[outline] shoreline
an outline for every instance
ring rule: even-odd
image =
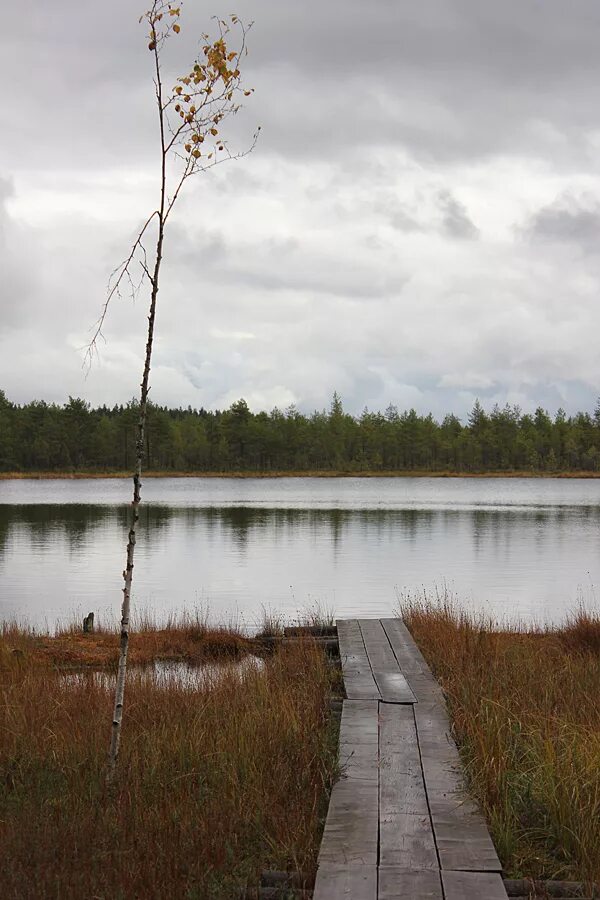
[[[600,472],[582,471],[542,472],[518,471],[462,472],[449,470],[437,471],[417,470],[377,471],[314,470],[312,471],[273,471],[263,472],[238,471],[230,472],[198,471],[187,472],[183,471],[149,471],[141,473],[143,478],[215,478],[238,479],[314,478],[491,478],[568,479],[600,479]],[[132,479],[132,473],[120,471],[106,472],[79,471],[75,472],[0,472],[0,481],[9,480],[70,480],[93,479]]]

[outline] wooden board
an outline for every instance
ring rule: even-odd
[[[485,900],[507,900],[507,895],[501,876],[492,874],[472,872],[450,871],[441,873],[445,900]]]
[[[320,865],[317,871],[313,896],[313,900],[335,900],[339,898],[346,900],[377,900],[377,869],[376,865],[366,866],[342,866]]]
[[[408,871],[399,867],[388,866],[379,868],[378,900],[443,900],[441,880],[439,871],[430,869],[421,871]]]
[[[459,754],[451,733],[450,724],[442,694],[406,626],[397,619],[386,619],[381,621],[401,665],[409,670],[408,680],[419,702],[413,707],[424,781],[441,869],[486,872],[501,872],[501,866],[483,816],[466,794],[462,767]]]
[[[445,705],[445,699],[443,691],[431,672],[423,672],[421,673],[408,673],[406,677],[411,689],[419,703],[435,702],[443,706]]]
[[[377,701],[347,700],[343,702],[339,738],[339,760],[341,771],[345,777],[359,778],[366,781],[378,781],[379,752],[378,747],[379,742],[378,729]]]
[[[476,813],[471,820],[457,810],[443,814],[436,810],[432,812],[433,829],[442,870],[462,870],[476,872],[501,872],[501,865],[484,820]]]
[[[379,700],[381,695],[375,681],[366,651],[358,620],[337,620],[339,647],[344,683],[348,699]]]
[[[420,869],[439,868],[438,860],[423,778],[412,705],[380,704],[379,822],[380,866],[392,865],[409,869]]]
[[[333,787],[319,855],[319,865],[330,865],[337,866],[352,865],[377,866],[378,847],[378,701],[344,701],[340,729],[340,758],[343,774]]]
[[[419,674],[424,672],[430,674],[429,668],[424,658],[413,639],[407,627],[399,618],[387,618],[380,620],[389,640],[395,655],[403,672],[408,676],[412,674]]]
[[[463,771],[458,751],[450,733],[450,726],[444,709],[437,704],[418,704],[414,710],[424,780],[441,869],[487,872],[501,872],[501,866],[485,821],[476,806],[466,793]]]
[[[361,619],[358,624],[362,633],[367,656],[383,702],[402,703],[414,703],[416,699],[400,667],[380,620],[376,619]]]

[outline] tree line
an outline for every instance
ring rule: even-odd
[[[146,470],[195,472],[344,471],[449,471],[461,472],[512,471],[551,472],[574,471],[600,471],[600,400],[593,413],[583,412],[568,417],[561,408],[553,418],[540,407],[531,415],[512,405],[486,411],[477,400],[465,423],[451,413],[438,422],[432,415],[420,415],[413,409],[401,412],[391,404],[383,413],[366,410],[358,417],[346,413],[336,392],[328,409],[305,415],[292,406],[284,410],[253,413],[242,398],[226,410],[184,409],[150,405],[145,440],[145,466]],[[128,471],[133,467],[139,406],[135,400],[120,406],[92,408],[85,400],[70,397],[64,405],[35,401],[22,405],[10,402],[0,390],[0,472]]]

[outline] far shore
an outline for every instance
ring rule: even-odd
[[[478,472],[410,470],[386,471],[312,470],[314,471],[239,471],[227,472],[205,471],[151,471],[143,472],[143,478],[213,478],[246,479],[303,478],[526,478],[595,479],[600,478],[600,472],[584,471],[535,472],[529,471],[500,471]],[[0,480],[20,479],[41,480],[132,478],[132,472],[116,471],[78,471],[74,472],[0,472]]]

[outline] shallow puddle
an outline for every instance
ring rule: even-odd
[[[146,680],[160,687],[175,687],[186,690],[206,689],[225,677],[233,675],[241,676],[251,670],[261,670],[264,666],[264,660],[250,654],[237,661],[213,662],[193,666],[187,662],[158,660],[148,666],[129,666],[127,678]],[[90,684],[108,689],[114,689],[116,684],[116,673],[86,669],[85,671],[67,673],[62,676],[62,681],[65,686],[82,686]]]

